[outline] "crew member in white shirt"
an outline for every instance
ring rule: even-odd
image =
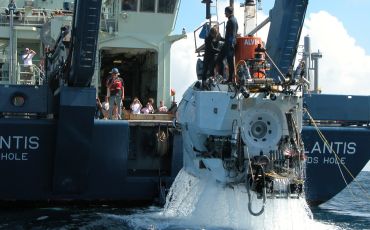
[[[32,59],[36,54],[37,53],[33,50],[28,48],[25,48],[24,55],[23,53],[22,57],[24,64],[24,72],[27,72],[27,74],[25,74],[26,78],[26,80],[31,80],[34,73],[33,72],[33,66]]]

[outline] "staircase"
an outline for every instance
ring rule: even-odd
[[[44,74],[42,70],[35,65],[30,66],[20,65],[20,63],[17,67],[17,73],[18,71],[17,78],[17,84],[34,85],[42,85],[44,82],[44,77],[43,79]]]
[[[69,75],[69,85],[72,86],[82,87],[89,86],[94,72],[94,68],[96,55],[96,50],[100,24],[101,12],[101,8],[102,0],[96,0],[94,1],[78,1],[75,11],[75,16],[72,31],[73,49],[71,71]],[[74,23],[77,19],[78,23]]]
[[[289,0],[282,0],[280,1],[276,1],[274,7],[270,12],[270,20],[271,22],[266,48],[271,58],[276,64],[283,74],[286,74],[291,71],[295,60],[302,28],[308,3],[308,0],[297,0],[293,1]],[[278,73],[276,68],[273,68],[269,71],[268,76],[276,80],[280,80]]]

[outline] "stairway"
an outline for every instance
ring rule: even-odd
[[[72,34],[73,38],[70,39],[73,41],[72,68],[69,77],[69,85],[72,86],[82,87],[90,85],[94,70],[95,61],[96,55],[96,50],[98,38],[100,24],[101,10],[101,0],[94,0],[90,1],[78,1],[76,11],[75,9],[74,26],[72,29]]]
[[[271,23],[266,47],[267,51],[272,59],[276,64],[283,74],[285,74],[289,72],[293,66],[296,55],[302,28],[308,3],[308,0],[298,0],[294,1],[288,0],[282,0],[277,2],[276,0],[274,8],[270,12],[270,19]],[[277,76],[277,71],[274,67],[269,73],[269,77],[276,79],[280,79]]]

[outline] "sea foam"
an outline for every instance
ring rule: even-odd
[[[231,229],[312,229],[313,226],[317,229],[334,229],[330,226],[321,226],[313,220],[312,214],[304,198],[283,198],[267,199],[263,213],[259,216],[255,216],[251,214],[248,208],[248,195],[245,185],[225,186],[217,182],[211,178],[204,178],[200,179],[189,174],[185,170],[181,170],[178,175],[169,192],[164,209],[162,214],[167,217],[176,218],[184,225],[192,224],[206,229],[212,228]],[[255,196],[251,196],[252,210],[255,214],[263,208],[263,201]]]
[[[326,230],[341,229],[335,226],[314,221],[311,211],[304,198],[283,198],[267,199],[263,213],[258,216],[251,215],[248,208],[248,196],[246,187],[242,185],[234,186],[225,186],[217,182],[211,178],[206,178],[200,179],[188,173],[182,169],[178,174],[167,196],[165,207],[163,209],[159,208],[151,207],[126,216],[117,217],[122,220],[132,229],[169,230],[177,230],[181,229],[194,230],[272,230],[307,229]],[[252,211],[256,213],[260,211],[264,202],[254,195],[251,197],[252,207]]]

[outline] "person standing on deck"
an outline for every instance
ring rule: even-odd
[[[28,48],[25,48],[25,51],[23,55],[22,54],[22,59],[24,62],[24,66],[32,66],[33,64],[32,59],[36,54],[37,53],[33,50]]]
[[[27,72],[26,76],[26,80],[31,80],[33,76],[34,72],[33,71],[33,64],[32,60],[36,53],[34,50],[27,48],[25,48],[24,53],[22,56],[22,59],[24,63],[24,72]]]
[[[232,82],[234,75],[235,68],[234,65],[234,57],[235,51],[236,39],[238,28],[238,24],[236,19],[233,13],[233,8],[229,6],[225,8],[225,15],[228,19],[226,26],[225,38],[225,42],[219,54],[217,59],[217,63],[219,66],[219,74],[223,76],[224,66],[223,61],[226,57],[227,60],[229,73],[228,74],[228,79],[226,79],[226,83]]]
[[[122,78],[119,77],[120,74],[117,68],[113,68],[110,72],[110,76],[107,81],[106,85],[107,89],[107,93],[106,102],[109,102],[109,119],[111,119],[114,117],[118,119],[121,119],[122,106],[122,103],[124,99],[124,89],[123,82]],[[116,116],[113,116],[113,112],[116,105],[117,111],[118,109]]]
[[[216,62],[217,54],[220,52],[219,47],[219,42],[221,39],[217,26],[215,26],[210,29],[210,31],[205,40],[205,49],[203,63],[202,85],[204,87],[205,87],[208,71],[210,72],[210,76],[214,76],[214,69]]]

